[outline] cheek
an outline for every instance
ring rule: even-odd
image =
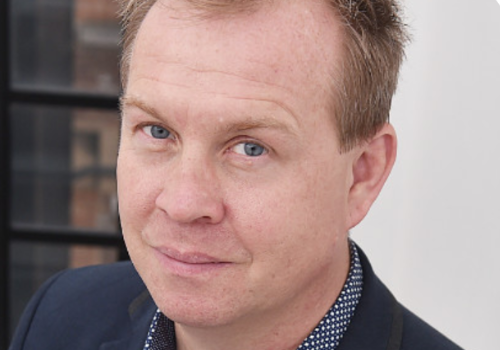
[[[230,206],[234,213],[234,224],[240,225],[236,231],[241,233],[244,242],[254,254],[265,254],[270,253],[287,261],[294,257],[289,255],[308,247],[319,251],[330,249],[337,241],[340,235],[346,231],[346,213],[347,191],[345,173],[335,173],[335,169],[328,169],[323,163],[321,167],[308,166],[295,172],[289,176],[280,176],[279,180],[270,182],[261,187],[257,186],[240,189]]]
[[[290,183],[282,178],[278,181],[269,183],[264,186],[239,187],[236,191],[227,191],[230,196],[228,203],[230,218],[233,227],[243,243],[255,255],[262,255],[271,254],[275,257],[288,254],[299,245],[303,244],[305,239],[310,235],[310,231],[318,223],[316,219],[319,209],[316,203],[318,199],[316,195],[310,192],[305,184]]]
[[[144,221],[154,208],[155,199],[160,187],[157,182],[159,177],[152,174],[152,169],[145,167],[132,156],[122,151],[118,157],[117,168],[117,185],[119,209],[122,225],[125,234],[130,230],[141,230],[144,224]]]

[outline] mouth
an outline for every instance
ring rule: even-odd
[[[231,263],[200,252],[180,252],[170,248],[162,247],[160,248],[154,248],[155,253],[163,268],[175,275],[191,275],[213,273],[227,267],[233,263]]]

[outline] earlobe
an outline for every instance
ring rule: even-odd
[[[385,124],[379,132],[370,140],[358,146],[358,149],[352,165],[352,184],[349,191],[348,203],[349,207],[349,229],[355,226],[365,217],[374,201],[378,196],[391,171],[396,158],[397,148],[397,140],[394,128],[389,124]]]

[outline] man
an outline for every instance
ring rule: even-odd
[[[123,66],[122,130],[117,172],[120,213],[125,241],[138,276],[130,263],[65,272],[48,282],[30,304],[10,349],[281,349],[459,349],[400,305],[374,275],[365,256],[349,239],[348,231],[363,219],[391,171],[396,155],[396,134],[387,120],[406,37],[394,1],[277,0],[273,1],[183,0],[129,1],[124,4],[125,28]]]

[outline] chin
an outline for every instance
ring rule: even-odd
[[[239,307],[234,306],[232,302],[228,301],[220,300],[215,301],[210,298],[198,297],[196,298],[184,296],[176,296],[172,295],[168,301],[163,294],[156,303],[163,314],[176,323],[185,326],[196,328],[201,328],[222,327],[230,324],[234,324],[238,319]]]

